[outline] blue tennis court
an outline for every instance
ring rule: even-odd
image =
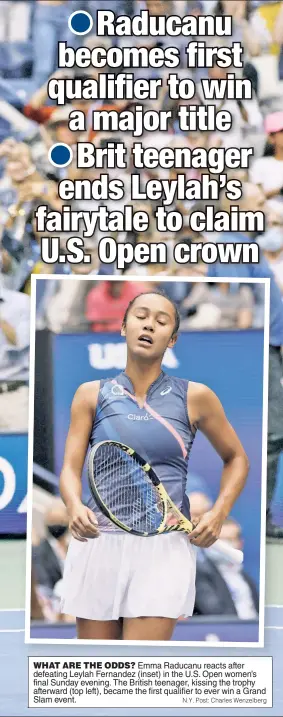
[[[189,654],[193,657],[210,654],[210,655],[238,657],[252,655],[273,656],[274,684],[273,709],[255,708],[248,711],[249,717],[254,717],[259,714],[265,717],[280,717],[283,712],[282,659],[283,606],[270,605],[266,609],[265,647],[261,649],[210,648],[208,641],[204,648],[192,648],[184,647],[161,648],[137,647],[121,646],[110,649],[106,646],[79,646],[70,639],[70,645],[24,645],[24,610],[0,610],[0,664],[1,668],[0,701],[0,714],[17,717],[23,715],[35,715],[46,714],[46,708],[42,710],[29,709],[27,705],[28,699],[27,689],[28,685],[28,656],[51,656],[55,654],[62,656],[107,656],[111,653],[127,656],[135,655],[146,656],[150,653],[158,656],[168,654],[170,650],[172,656],[185,656]],[[82,715],[106,715],[110,717],[124,714],[125,710],[102,710],[76,709],[75,717]],[[164,708],[150,712],[149,708],[132,710],[131,713],[141,717],[145,715],[164,715]],[[219,708],[201,709],[196,710],[199,716],[206,715],[219,716]],[[48,709],[48,716],[70,715],[69,709]],[[232,715],[244,717],[242,709],[233,709],[226,711],[225,715]],[[177,710],[167,709],[166,714],[176,717]],[[191,710],[184,708],[179,713],[183,715],[191,714]],[[46,628],[46,638],[50,637]]]

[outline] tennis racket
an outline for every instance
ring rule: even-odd
[[[152,468],[133,448],[116,441],[104,441],[94,445],[91,449],[88,460],[88,475],[90,490],[95,501],[105,516],[123,530],[133,534],[146,537],[176,531],[191,532],[194,526],[190,520],[185,517],[169,497],[164,487]],[[223,541],[219,540],[213,544],[235,562],[242,563],[244,554]]]

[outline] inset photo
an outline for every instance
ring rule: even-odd
[[[249,280],[194,278],[105,277],[81,276],[32,276],[29,440],[28,545],[26,605],[26,641],[64,643],[74,639],[78,642],[172,644],[263,647],[264,613],[269,327],[269,280]]]

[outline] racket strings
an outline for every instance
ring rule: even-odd
[[[163,521],[164,507],[162,499],[146,473],[135,459],[116,446],[110,444],[100,446],[94,458],[94,479],[97,492],[103,502],[111,513],[122,523],[136,531],[150,533],[156,531]]]

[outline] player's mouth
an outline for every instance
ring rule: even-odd
[[[138,339],[138,343],[141,345],[146,346],[150,346],[153,344],[153,340],[152,337],[146,334],[141,334]]]

